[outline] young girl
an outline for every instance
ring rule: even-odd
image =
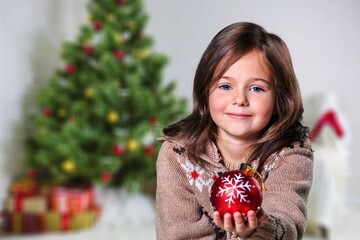
[[[308,194],[311,186],[313,162],[307,128],[301,124],[303,109],[299,86],[296,78],[287,46],[277,35],[269,33],[255,23],[241,22],[226,27],[217,34],[204,52],[195,74],[193,90],[193,111],[188,117],[164,129],[163,143],[157,160],[156,232],[158,240],[198,239],[301,239],[306,225],[306,206]],[[238,211],[232,215],[227,213],[221,218],[219,213],[210,206],[210,189],[215,178],[227,171],[238,169],[242,163],[249,164],[260,173],[265,181],[267,191],[263,192],[263,200],[262,207],[257,214],[253,211],[249,211],[245,220]]]

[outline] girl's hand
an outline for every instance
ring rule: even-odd
[[[259,222],[267,222],[269,218],[266,212],[261,209],[260,209],[257,215],[254,211],[250,210],[247,215],[248,219],[246,221],[239,212],[235,212],[232,217],[230,213],[226,213],[224,216],[224,220],[221,219],[220,214],[218,211],[214,211],[213,218],[216,225],[221,228],[228,232],[234,232],[240,236],[240,237],[245,238],[249,237],[255,230],[258,226]]]

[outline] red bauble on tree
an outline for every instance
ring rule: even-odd
[[[118,144],[118,145],[113,146],[112,150],[115,155],[118,156],[123,156],[125,153],[125,149],[122,145]]]
[[[84,52],[88,55],[91,55],[93,53],[94,49],[92,45],[90,44],[85,44],[83,48]]]
[[[75,65],[71,64],[68,64],[65,68],[65,72],[68,74],[72,74],[76,73],[77,70]]]
[[[115,155],[118,156],[123,156],[125,153],[125,149],[122,145],[118,144],[118,145],[113,146],[112,150]]]
[[[153,155],[155,152],[155,146],[153,145],[149,145],[145,147],[144,150],[145,155],[149,157]]]
[[[158,124],[159,120],[157,116],[152,116],[149,120],[149,122],[152,126],[156,126],[154,125]]]
[[[27,173],[27,176],[31,178],[36,177],[37,173],[36,169],[29,169]]]
[[[243,165],[241,170],[237,170],[226,172],[216,179],[212,186],[211,191],[211,196],[210,198],[213,209],[220,212],[222,219],[225,213],[229,213],[233,216],[233,213],[237,212],[241,213],[243,217],[247,218],[248,211],[252,210],[256,212],[260,209],[262,202],[262,190],[266,190],[264,184],[260,185],[254,175],[256,173],[261,177],[258,173],[249,166]]]
[[[123,5],[125,2],[125,0],[116,0],[116,3],[119,5]]]
[[[114,53],[115,58],[119,60],[123,59],[125,56],[125,55],[124,51],[120,50],[116,50]]]
[[[112,173],[108,171],[103,171],[105,172],[102,172],[101,176],[101,180],[105,183],[107,183],[111,181],[112,177]]]
[[[96,31],[100,31],[102,28],[102,24],[99,22],[94,22],[92,25],[93,29]]]
[[[52,109],[50,108],[43,108],[42,110],[42,114],[47,117],[50,117],[52,114]]]

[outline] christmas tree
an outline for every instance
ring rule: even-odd
[[[60,183],[106,183],[111,185],[128,187],[135,186],[139,187],[143,183],[147,183],[155,178],[155,163],[159,146],[156,140],[164,126],[175,121],[185,113],[186,101],[174,95],[175,86],[174,82],[164,85],[162,81],[162,71],[167,62],[167,57],[151,50],[153,39],[143,33],[148,19],[141,0],[88,0],[89,23],[82,26],[75,42],[65,43],[61,57],[64,63],[63,67],[55,72],[39,95],[38,102],[38,111],[29,119],[30,129],[27,145],[29,173],[39,180]]]

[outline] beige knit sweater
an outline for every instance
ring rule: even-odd
[[[190,161],[186,157],[183,141],[167,138],[162,138],[163,143],[159,153],[157,164],[156,222],[156,232],[158,240],[180,240],[242,239],[235,234],[226,232],[216,227],[212,219],[213,211],[210,201],[210,189],[215,178],[225,171],[237,169],[239,166],[226,165],[214,143],[204,143],[208,152],[201,158],[208,163],[206,169]],[[280,153],[272,155],[266,162],[260,173],[264,177],[267,190],[263,194],[263,208],[270,216],[269,222],[260,224],[256,230],[249,239],[280,239],[293,240],[302,238],[306,224],[306,207],[308,194],[311,186],[313,169],[312,152],[309,139],[304,142],[297,143],[283,149]],[[258,161],[254,161],[251,166],[257,170]]]

